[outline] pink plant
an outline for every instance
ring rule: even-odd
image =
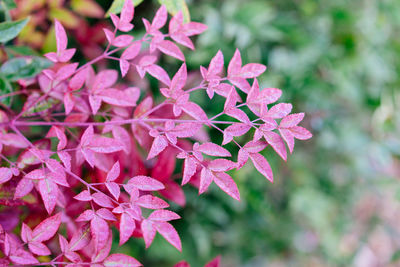
[[[185,62],[173,77],[157,64],[159,52],[184,62],[186,58],[177,44],[195,49],[190,37],[206,31],[206,25],[194,22],[184,23],[182,14],[178,13],[169,22],[168,35],[160,31],[166,25],[168,15],[165,7],[161,6],[151,23],[143,18],[146,32],[142,38],[136,40],[127,33],[133,29],[134,8],[131,1],[126,1],[120,16],[111,15],[114,31],[103,29],[109,43],[102,55],[81,66],[76,63],[68,63],[77,51],[67,48],[67,35],[62,25],[55,20],[57,51],[45,56],[56,64],[50,69],[45,70],[36,78],[26,82],[22,92],[28,96],[22,110],[17,114],[10,110],[0,112],[0,149],[4,167],[0,168],[0,184],[12,192],[12,198],[2,200],[8,206],[26,205],[30,212],[22,224],[19,235],[13,234],[16,223],[3,222],[0,228],[0,243],[6,262],[22,265],[39,265],[38,256],[52,256],[51,262],[39,264],[58,265],[91,264],[95,266],[142,266],[134,257],[121,254],[110,254],[112,239],[111,225],[115,225],[119,230],[120,246],[132,237],[143,237],[146,248],[151,245],[157,232],[181,252],[180,237],[171,222],[181,217],[168,209],[169,205],[161,196],[182,205],[186,204],[182,186],[189,183],[199,188],[199,194],[206,192],[212,182],[234,199],[240,200],[239,189],[227,171],[242,168],[250,158],[258,171],[272,182],[273,174],[267,160],[260,152],[270,145],[283,160],[287,158],[285,141],[292,153],[295,138],[303,140],[311,138],[311,133],[297,124],[303,119],[304,113],[290,114],[293,105],[285,103],[271,105],[281,97],[281,90],[273,88],[260,89],[256,78],[267,69],[264,65],[253,63],[243,65],[238,49],[230,61],[225,76],[223,55],[220,50],[212,59],[208,68],[201,67],[202,82],[191,88],[187,87],[188,75]],[[116,85],[120,73],[112,69],[94,70],[93,65],[105,59],[118,61],[122,78],[132,69],[142,78],[148,73],[162,84],[160,92],[166,98],[157,105],[151,96],[142,97],[141,88]],[[190,97],[194,91],[204,91],[211,100],[216,94],[226,99],[223,111],[211,117]],[[214,128],[223,135],[222,145],[211,142],[205,136],[204,128]],[[176,158],[183,160],[182,182],[180,187],[173,179]],[[30,132],[31,127],[47,127],[49,129],[44,139]],[[235,138],[249,133],[254,130],[253,139],[242,146]],[[231,142],[238,146],[238,154],[233,156],[222,146]],[[37,111],[36,107],[45,103],[54,103],[49,108]],[[143,209],[153,210],[147,217],[142,214]],[[209,265],[219,266],[219,257]],[[183,262],[176,266],[188,266]],[[39,224],[37,218],[44,218]]]

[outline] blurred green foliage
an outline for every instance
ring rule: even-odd
[[[260,62],[268,66],[267,72],[260,78],[262,86],[283,88],[283,100],[295,103],[294,112],[306,111],[306,125],[315,135],[311,141],[297,143],[294,153],[285,164],[275,155],[266,153],[275,174],[275,183],[271,184],[255,171],[251,163],[232,175],[239,184],[242,201],[238,204],[217,189],[199,197],[193,188],[185,187],[188,203],[184,209],[176,208],[184,219],[174,223],[183,240],[183,253],[174,252],[160,237],[146,253],[137,250],[134,254],[147,266],[169,266],[181,259],[187,260],[194,266],[201,266],[217,254],[222,254],[224,266],[388,266],[397,264],[400,228],[396,220],[400,214],[399,197],[400,187],[398,181],[400,170],[398,158],[400,154],[399,79],[400,25],[400,3],[396,0],[367,0],[345,1],[283,0],[279,1],[251,0],[232,0],[226,1],[194,0],[188,2],[192,20],[205,22],[210,29],[198,38],[196,51],[189,57],[187,62],[192,69],[197,69],[199,65],[207,66],[210,59],[221,48],[227,64],[237,47],[241,50],[244,62]],[[132,249],[136,249],[141,240],[132,240]],[[217,114],[217,104],[208,108]]]

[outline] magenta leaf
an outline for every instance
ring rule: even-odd
[[[39,261],[30,253],[22,249],[18,249],[11,255],[10,256],[11,261],[19,265],[30,265],[39,264]]]
[[[189,182],[190,178],[195,174],[197,165],[195,160],[191,157],[187,157],[184,162],[184,170],[183,174],[182,185],[183,185]]]
[[[69,243],[69,250],[72,251],[76,251],[80,250],[89,244],[90,240],[90,229],[87,225],[82,228],[79,228],[73,235]]]
[[[88,201],[92,200],[92,197],[89,191],[87,190],[85,190],[80,193],[77,195],[73,197],[76,199],[82,201]]]
[[[265,72],[266,68],[264,65],[255,63],[251,63],[243,66],[240,72],[240,75],[238,75],[242,78],[253,78],[257,77],[264,72]]]
[[[135,41],[122,53],[121,58],[122,59],[127,60],[131,60],[135,58],[139,53],[141,49],[142,44],[143,43],[139,41]]]
[[[156,232],[156,230],[153,225],[153,222],[149,220],[145,219],[141,222],[141,229],[143,233],[143,236],[146,248],[147,248],[150,246],[154,239]]]
[[[113,180],[117,179],[120,174],[120,165],[118,161],[113,165],[113,166],[109,172],[108,172],[106,180],[108,182],[115,181]]]
[[[47,256],[51,254],[50,250],[42,243],[38,242],[29,242],[28,246],[30,251],[35,254],[38,255],[43,256]]]
[[[28,194],[33,189],[34,185],[31,179],[23,178],[22,178],[18,184],[15,191],[14,198],[14,199],[21,198]]]
[[[203,167],[201,171],[200,177],[200,181],[199,194],[201,194],[205,192],[208,188],[214,179],[214,174],[207,168]]]
[[[109,237],[109,227],[106,221],[98,216],[94,216],[94,217],[90,222],[91,232],[95,247],[95,251],[97,251],[106,245],[107,241]]]
[[[294,114],[291,114],[283,118],[280,123],[280,128],[289,128],[295,126],[302,121],[304,117],[304,113],[298,113]]]
[[[220,264],[221,256],[218,256],[211,261],[207,263],[204,267],[220,267]]]
[[[265,139],[272,147],[278,154],[282,159],[286,161],[287,157],[287,154],[285,145],[282,139],[277,133],[271,132],[263,132],[263,135]]]

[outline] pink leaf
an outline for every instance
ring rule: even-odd
[[[134,10],[133,1],[129,0],[126,0],[123,7],[121,12],[120,21],[123,23],[130,23],[133,18],[134,14]]]
[[[135,228],[135,223],[134,221],[129,214],[125,213],[124,212],[121,216],[120,223],[120,240],[119,245],[121,245],[125,243],[131,237],[133,232]]]
[[[39,264],[39,261],[30,253],[22,249],[19,249],[12,254],[14,255],[10,255],[10,258],[13,263],[20,265],[30,265]]]
[[[118,184],[114,182],[106,182],[105,184],[110,193],[111,193],[116,200],[118,200],[120,195],[120,188]]]
[[[146,195],[139,197],[139,198],[135,203],[140,206],[144,208],[151,209],[161,209],[169,207],[169,204],[163,200],[157,197],[150,195]]]
[[[96,211],[96,215],[106,220],[111,221],[117,221],[116,217],[115,217],[111,211],[105,208],[102,208]]]
[[[167,10],[165,6],[166,5],[162,5],[158,10],[156,13],[156,14],[153,19],[151,26],[152,28],[157,30],[163,27],[165,24],[167,20],[168,15]]]
[[[212,156],[226,157],[230,157],[231,155],[231,153],[229,151],[222,147],[216,144],[209,142],[208,142],[200,145],[199,146],[196,150],[205,154]]]
[[[89,244],[90,238],[90,228],[87,226],[78,229],[73,235],[70,241],[69,246],[69,250],[72,251],[76,251],[80,250]]]
[[[181,241],[178,234],[175,229],[171,224],[164,222],[159,222],[155,224],[155,226],[158,232],[171,244],[180,251],[182,250],[181,243]]]
[[[208,119],[207,115],[206,114],[202,108],[198,105],[192,102],[188,102],[183,106],[181,107],[186,113],[195,119],[203,121],[207,121]]]
[[[156,233],[156,229],[154,228],[153,223],[152,221],[145,219],[144,219],[141,224],[141,229],[143,233],[143,236],[146,248],[147,248],[150,246],[154,239]]]
[[[214,179],[214,174],[208,169],[204,167],[203,166],[200,176],[200,181],[199,194],[201,194],[205,192],[208,188]]]
[[[222,53],[220,49],[215,56],[212,59],[209,65],[208,71],[208,75],[212,75],[213,76],[221,73],[223,69],[224,65],[224,58]]]
[[[236,184],[233,180],[228,174],[221,172],[217,173],[215,175],[214,181],[218,187],[219,187],[230,196],[235,199],[238,200],[240,200],[240,194]]]
[[[298,126],[293,126],[295,127],[290,128],[290,130],[294,136],[296,138],[302,140],[306,140],[311,138],[312,136],[312,134],[306,129],[302,127]]]
[[[149,153],[147,159],[150,159],[156,156],[162,152],[168,145],[168,142],[165,136],[159,135],[157,136],[156,136],[153,142]]]
[[[28,245],[30,251],[35,254],[38,255],[42,256],[46,256],[51,254],[50,250],[42,243],[38,242],[30,242]]]
[[[141,49],[142,43],[143,42],[138,41],[134,41],[123,53],[122,52],[121,59],[127,60],[131,60],[135,58],[139,53]]]
[[[201,23],[195,22],[190,22],[183,25],[184,34],[187,36],[191,36],[200,34],[206,30],[208,29],[207,25]]]
[[[68,115],[72,110],[75,104],[75,98],[72,93],[68,92],[64,94],[64,98],[63,98],[65,109],[65,113]]]
[[[62,162],[66,168],[66,169],[70,171],[71,169],[71,157],[69,153],[64,151],[59,151],[57,154]]]
[[[110,171],[108,172],[106,180],[108,182],[115,181],[113,180],[117,179],[120,174],[120,165],[118,161],[117,161],[112,167]]]
[[[184,170],[183,174],[182,185],[183,185],[189,182],[190,178],[195,174],[197,165],[195,160],[191,157],[187,157],[184,162]]]
[[[240,72],[240,75],[238,75],[242,78],[253,78],[258,76],[264,72],[265,72],[266,68],[264,65],[255,63],[251,63],[243,66]]]
[[[292,153],[294,148],[294,137],[292,132],[288,129],[279,129],[279,131],[282,137],[288,146],[290,153]]]
[[[242,63],[240,52],[237,48],[228,66],[228,75],[229,77],[234,76],[240,72],[241,71],[241,67]]]
[[[93,210],[87,209],[89,210],[86,210],[79,215],[79,216],[75,221],[79,222],[84,221],[90,221],[94,218],[95,214]]]
[[[55,31],[57,47],[57,52],[59,53],[63,51],[67,48],[67,41],[68,43],[67,36],[65,30],[62,25],[58,20],[55,20]]]
[[[280,123],[280,128],[289,128],[295,126],[302,121],[304,117],[304,113],[297,113],[295,114],[291,114],[283,118]]]
[[[176,220],[181,218],[179,215],[174,212],[168,210],[161,209],[153,211],[148,218],[148,220],[165,222],[173,220]]]
[[[225,159],[216,159],[209,162],[208,167],[211,170],[217,172],[225,172],[232,169],[236,167],[236,164],[232,161]]]
[[[134,258],[130,256],[122,254],[112,254],[106,258],[103,263],[104,266],[109,267],[107,266],[113,267],[111,266],[126,267],[134,267],[141,266],[143,265]]]
[[[143,176],[139,175],[132,178],[128,181],[128,184],[133,186],[143,191],[156,191],[161,190],[165,188],[163,184],[155,179],[147,176]]]
[[[111,153],[123,150],[123,147],[120,142],[112,138],[97,136],[90,140],[87,147],[91,149],[92,151],[100,153]]]
[[[182,52],[177,45],[175,45],[172,41],[166,40],[164,40],[160,42],[157,47],[160,51],[167,55],[174,57],[182,61],[186,60]]]
[[[58,237],[59,235],[59,241],[61,252],[65,253],[63,252],[67,251],[68,243],[67,239],[63,236],[59,234]]]
[[[56,80],[61,81],[65,80],[71,76],[75,71],[78,65],[78,63],[74,63],[72,64],[68,64],[64,66],[61,67],[57,72],[56,76]]]
[[[128,45],[132,42],[133,38],[133,36],[125,34],[117,36],[112,42],[112,46],[113,45],[117,47],[124,47]]]
[[[243,135],[248,132],[251,128],[252,127],[248,125],[243,123],[234,123],[226,128],[224,131],[224,138],[222,144],[223,145],[227,144],[228,143],[232,140],[234,136],[239,136]]]
[[[131,137],[126,129],[122,127],[118,126],[113,126],[112,131],[114,139],[119,140],[123,146],[123,149],[126,154],[130,154],[132,145],[131,140],[132,140]]]
[[[97,251],[106,245],[106,243],[109,237],[109,227],[106,221],[98,216],[95,216],[91,221],[90,225],[91,227],[91,232],[95,247],[95,251]]]
[[[257,153],[250,153],[250,157],[254,165],[259,172],[266,177],[269,181],[273,182],[273,174],[270,166],[267,160],[261,155]]]
[[[95,192],[97,193],[92,194],[92,199],[93,197],[94,202],[100,206],[108,208],[112,208],[114,207],[109,197],[103,193],[99,192]]]
[[[157,65],[154,64],[147,67],[146,66],[146,70],[149,74],[163,83],[169,86],[171,82],[169,77],[167,73],[164,69]]]
[[[0,184],[2,184],[8,181],[12,178],[13,175],[11,169],[3,167],[1,168],[0,169]]]
[[[131,107],[136,106],[136,102],[139,98],[140,94],[140,90],[136,87],[132,87],[125,90],[119,90],[111,88],[100,91],[97,95],[101,97],[101,100],[107,103],[118,106],[127,107]]]
[[[282,159],[286,160],[287,158],[287,154],[285,145],[282,139],[277,133],[271,132],[263,132],[263,135],[265,139],[272,147],[278,154]]]
[[[244,147],[245,150],[250,153],[257,153],[263,150],[267,147],[267,143],[262,141],[249,141]]]
[[[266,115],[271,118],[282,118],[286,116],[290,113],[292,109],[292,105],[288,103],[280,103],[270,108]]]
[[[74,196],[74,198],[80,201],[88,201],[92,200],[92,198],[89,191],[87,190],[85,190],[78,194],[79,195]]]
[[[27,243],[28,242],[32,239],[32,231],[29,227],[29,226],[24,223],[22,223],[21,234],[21,239],[25,242]]]
[[[32,233],[32,241],[39,242],[47,241],[48,240],[54,236],[54,235],[57,231],[61,223],[61,213],[57,214],[42,221],[38,226],[36,226]]]
[[[170,131],[168,132],[180,138],[186,138],[194,136],[202,127],[202,124],[200,123],[195,123],[189,122],[191,123],[181,123],[176,126]]]
[[[100,244],[102,245],[98,247],[96,247],[96,240],[95,243],[95,254],[92,254],[91,261],[94,262],[100,262],[104,260],[109,254],[111,249],[112,243],[112,233],[111,229],[107,229],[108,234],[106,235],[108,236],[104,244]]]
[[[170,87],[173,95],[177,92],[183,89],[187,79],[187,70],[186,63],[183,63],[177,72],[174,76],[171,82],[171,86]]]
[[[57,137],[59,140],[59,144],[57,146],[57,150],[62,150],[66,147],[67,143],[67,138],[64,132],[65,131],[63,131],[58,127],[54,127]]]
[[[1,142],[6,146],[10,146],[18,148],[26,148],[29,146],[25,139],[20,136],[16,134],[11,133],[3,134],[0,133],[0,142]]]
[[[53,182],[49,179],[42,179],[44,180],[39,180],[38,185],[40,194],[44,203],[46,210],[50,215],[53,211],[57,202],[58,190],[58,186]]]
[[[22,179],[21,179],[16,188],[14,196],[14,199],[21,198],[28,194],[32,190],[34,185],[31,179],[28,179],[24,178]]]
[[[126,60],[124,59],[120,59],[119,64],[120,62],[120,68],[122,77],[125,77],[128,72],[130,67],[130,63]]]

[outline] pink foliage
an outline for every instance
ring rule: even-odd
[[[171,78],[165,69],[157,64],[160,52],[181,61],[185,61],[181,46],[194,49],[190,36],[202,33],[208,27],[196,22],[184,23],[182,14],[178,13],[169,21],[167,34],[160,31],[166,25],[168,16],[165,6],[161,6],[151,23],[143,18],[147,33],[140,39],[135,39],[128,33],[135,27],[131,22],[134,15],[133,1],[127,0],[120,16],[111,15],[114,31],[104,29],[109,44],[101,56],[81,66],[69,62],[75,53],[75,49],[67,49],[68,41],[66,32],[60,22],[55,21],[57,51],[45,55],[56,65],[38,76],[36,80],[41,91],[40,96],[29,98],[18,115],[0,111],[0,146],[4,167],[0,167],[0,184],[12,186],[13,197],[7,203],[11,205],[24,205],[26,195],[31,194],[36,211],[44,220],[40,223],[29,218],[23,222],[19,236],[0,228],[0,248],[8,261],[18,265],[33,265],[39,263],[38,256],[51,256],[54,263],[76,264],[83,262],[101,266],[142,266],[135,258],[121,254],[110,254],[112,238],[111,226],[115,225],[119,230],[120,246],[133,237],[143,238],[146,247],[150,246],[157,232],[178,250],[182,249],[181,240],[171,221],[180,219],[179,215],[167,209],[170,204],[155,194],[184,206],[185,196],[182,188],[174,179],[176,159],[183,160],[182,186],[188,183],[198,187],[200,194],[205,193],[213,182],[230,197],[240,201],[239,187],[228,171],[242,168],[249,159],[260,173],[272,182],[273,176],[270,165],[261,152],[270,145],[282,159],[287,160],[286,144],[292,154],[295,139],[305,140],[311,138],[311,133],[298,125],[304,117],[303,113],[291,114],[292,104],[283,103],[267,106],[276,102],[282,94],[281,90],[273,88],[260,89],[257,79],[267,68],[262,64],[252,63],[243,65],[239,49],[229,61],[226,75],[223,52],[218,51],[208,66],[200,69],[202,79],[193,87],[188,80],[187,66],[185,62]],[[144,96],[140,89],[119,83],[119,79],[130,72],[137,72],[142,79],[147,73],[160,82],[160,91],[165,99],[157,104],[151,95]],[[210,100],[216,95],[226,99],[221,112],[210,117],[191,97],[193,91],[203,91]],[[55,99],[62,103],[49,111],[28,116],[22,115],[43,100]],[[26,129],[39,126],[49,126],[49,132],[43,140],[32,141]],[[119,61],[120,71],[101,69],[96,73],[92,66],[103,59]],[[215,144],[205,135],[204,126],[216,129],[223,137],[222,144]],[[252,133],[252,140],[240,145],[237,137]],[[237,153],[232,153],[222,146],[233,142],[237,147]],[[219,266],[220,256],[205,266]],[[142,209],[152,210],[149,216],[143,216]],[[7,158],[12,155],[20,155],[15,162]],[[185,261],[175,266],[189,266]],[[52,137],[56,146],[51,146]],[[117,35],[118,30],[125,34]]]

